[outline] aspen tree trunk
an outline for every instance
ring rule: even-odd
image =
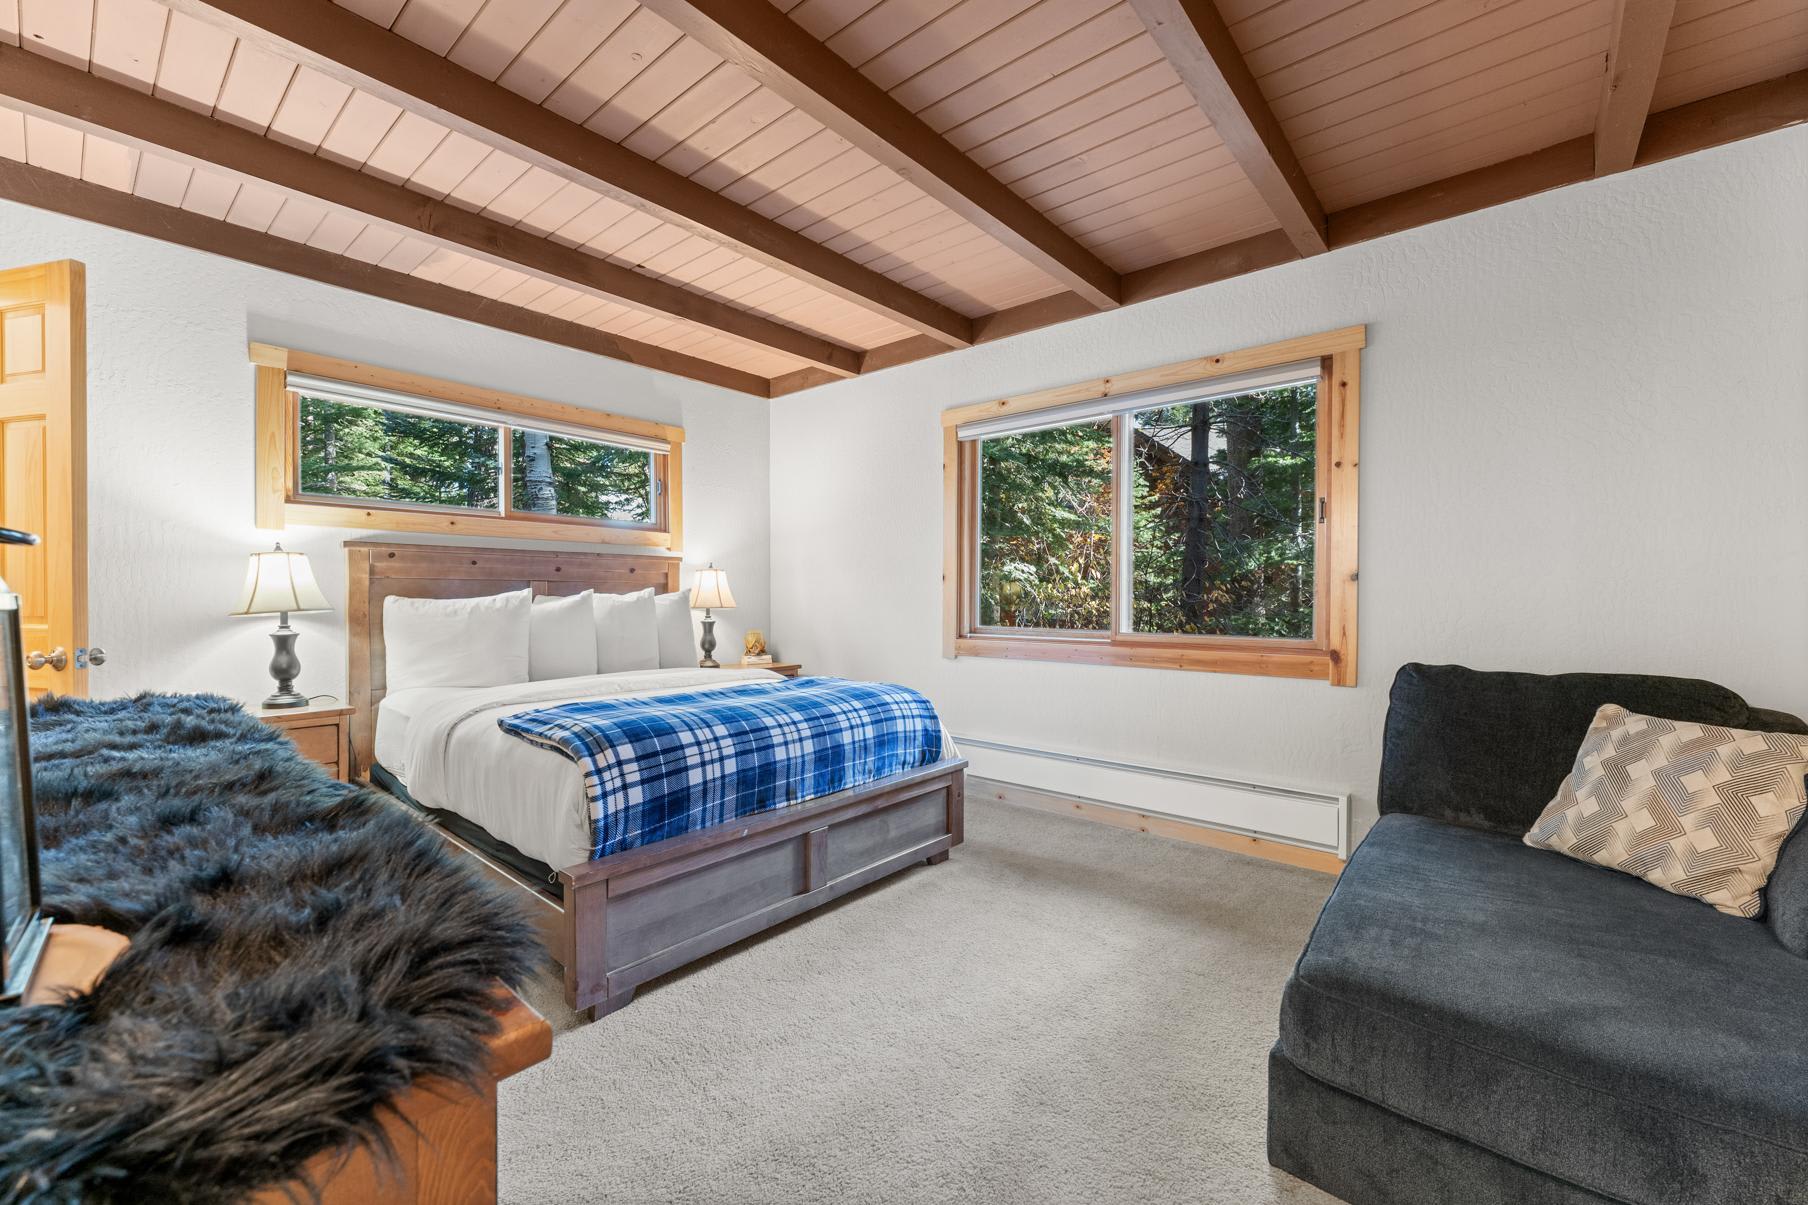
[[[550,448],[550,436],[542,433],[517,432],[517,437],[522,439],[525,465],[523,480],[525,496],[525,509],[536,512],[557,513],[557,497]]]

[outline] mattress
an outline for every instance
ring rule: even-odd
[[[725,668],[636,671],[482,688],[419,688],[391,693],[378,704],[374,760],[403,784],[418,803],[458,814],[516,849],[557,869],[589,861],[593,841],[580,768],[559,753],[530,744],[502,731],[496,722],[506,715],[580,700],[607,697],[651,697],[664,693],[724,688],[748,681],[778,678],[771,670]]]

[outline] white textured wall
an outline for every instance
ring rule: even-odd
[[[89,377],[90,640],[112,656],[90,679],[96,696],[143,690],[212,690],[255,701],[269,692],[270,617],[227,619],[243,579],[247,554],[275,538],[253,526],[253,378],[245,344],[257,340],[685,426],[685,574],[709,558],[728,569],[740,609],[725,614],[717,632],[735,649],[744,626],[766,627],[768,599],[767,402],[758,399],[12,204],[0,203],[0,266],[72,257],[87,264]],[[298,687],[311,694],[343,691],[343,610],[294,617],[304,669]],[[307,552],[330,600],[344,599],[344,540],[379,534],[296,527],[280,534],[285,547]]]
[[[933,696],[956,733],[1355,793],[1359,826],[1371,817],[1387,688],[1398,665],[1414,659],[1503,669],[1652,671],[1714,678],[1761,704],[1808,713],[1808,129],[1797,128],[1139,306],[774,401],[772,408],[773,618],[784,652],[828,672],[909,682]],[[1360,683],[1358,688],[1207,673],[940,657],[940,411],[948,407],[1357,323],[1369,324],[1362,418]]]

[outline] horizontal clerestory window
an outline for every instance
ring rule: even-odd
[[[278,364],[259,363],[259,526],[301,524],[523,536],[673,546],[678,528],[677,465],[684,433],[677,428],[272,348],[253,348]]]

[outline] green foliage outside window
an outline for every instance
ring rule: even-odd
[[[979,621],[980,625],[1102,631],[1110,626],[1111,490],[1112,435],[1108,420],[985,439],[980,442]]]
[[[570,515],[627,522],[651,522],[655,516],[651,452],[516,428],[512,434],[512,504],[515,510]]]
[[[299,490],[304,495],[500,512],[499,428],[493,426],[418,415],[303,395],[299,407]],[[515,511],[575,516],[623,522],[652,523],[656,518],[652,452],[519,428],[512,431],[512,506]]]
[[[1313,635],[1316,516],[1316,382],[1136,413],[1134,417],[1131,484],[1132,578],[1129,611],[1134,632],[1308,639]],[[1105,632],[1111,623],[1111,424],[1099,420],[1030,433],[990,437],[979,441],[979,625]]]
[[[1312,637],[1316,519],[1316,382],[1137,413],[1134,417],[1132,624],[1138,632],[1306,639]]]
[[[490,510],[498,509],[500,476],[497,428],[303,396],[299,406],[300,492],[311,495]]]

